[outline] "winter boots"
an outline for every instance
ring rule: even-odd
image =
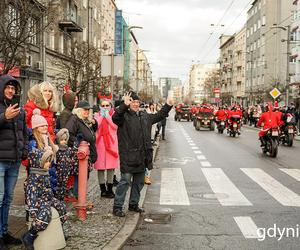
[[[137,205],[129,205],[129,206],[128,210],[131,211],[138,213],[144,213],[145,212],[144,209],[141,208]]]
[[[118,217],[125,217],[125,213],[123,212],[122,207],[115,207],[114,205],[113,210],[113,215],[114,215]]]
[[[37,233],[32,232],[32,230],[31,230],[27,232],[22,236],[22,241],[24,245],[26,250],[34,250],[34,241],[37,237],[38,236]]]
[[[144,183],[147,185],[151,185],[151,180],[149,176],[145,176],[144,179]]]
[[[113,184],[107,184],[107,189],[105,184],[100,184],[101,196],[102,197],[109,198],[111,199],[115,197],[115,195],[113,191]]]
[[[119,182],[116,177],[116,175],[114,175],[113,180],[113,185],[116,186],[120,183]]]

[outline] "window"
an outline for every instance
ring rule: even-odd
[[[250,30],[250,35],[254,34],[253,33],[253,27],[251,27]]]
[[[95,35],[93,41],[94,48],[98,47],[97,46],[97,37]]]
[[[267,16],[263,15],[262,20],[262,26],[265,26],[266,24],[266,17]]]
[[[18,23],[19,23],[17,10],[12,6],[10,4],[8,7],[8,27],[10,31],[11,36],[16,37],[18,32]]]
[[[255,22],[254,27],[254,32],[256,32],[257,28],[257,24]]]
[[[83,0],[83,7],[86,8],[87,8],[87,0]]]
[[[257,48],[261,47],[260,46],[260,37],[257,41]]]
[[[54,50],[55,40],[54,31],[53,30],[49,32],[49,37],[48,41],[49,47],[50,49]]]
[[[83,29],[83,35],[82,33],[83,39],[82,37],[84,43],[85,42],[87,41],[87,29],[85,26]]]
[[[261,2],[259,2],[258,7],[258,9],[261,9]]]
[[[34,20],[36,19],[30,17],[28,20],[28,31],[29,43],[34,44],[32,45],[37,45],[37,20]]]
[[[259,18],[257,25],[257,29],[260,29],[261,25],[261,20]]]
[[[64,52],[64,37],[63,33],[61,33],[59,39],[60,39],[59,42],[59,52],[63,54]]]
[[[94,19],[97,20],[97,14],[98,16],[97,10],[98,9],[94,8]]]

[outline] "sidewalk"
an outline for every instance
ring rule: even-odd
[[[87,220],[84,222],[79,221],[76,216],[76,212],[73,208],[69,213],[69,218],[65,225],[66,232],[69,237],[67,242],[67,246],[63,249],[69,250],[78,249],[82,250],[97,249],[114,250],[119,249],[123,246],[134,231],[138,222],[140,215],[132,212],[125,212],[128,214],[123,218],[116,217],[112,215],[113,199],[100,198],[100,190],[98,185],[97,172],[92,170],[90,177],[89,182],[88,199],[93,202],[94,206],[93,210],[88,212]],[[28,229],[25,221],[24,196],[23,184],[26,177],[26,173],[24,168],[22,166],[16,187],[15,194],[9,217],[9,229],[13,235],[20,237]],[[140,206],[143,204],[147,188],[146,184],[141,194]],[[23,246],[17,246],[9,249],[18,250],[24,249]],[[154,148],[154,157],[155,157],[159,146]],[[128,207],[128,199],[126,199],[125,209]]]
[[[248,125],[245,125],[243,124],[242,128],[246,128],[255,130],[259,131],[261,129],[259,128]],[[294,137],[294,140],[299,141],[300,141],[300,136],[298,135]]]

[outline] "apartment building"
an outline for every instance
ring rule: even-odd
[[[190,99],[194,102],[199,103],[203,102],[206,98],[207,96],[205,84],[206,84],[206,80],[209,76],[211,72],[219,69],[219,64],[194,64],[196,65],[192,65],[189,76],[189,81]]]
[[[291,21],[292,1],[254,0],[248,12],[246,27],[246,93],[248,97],[248,103],[260,103],[270,99],[269,91],[275,87],[279,88],[282,93],[285,92],[285,87],[287,80],[287,44],[286,40],[288,36],[287,32],[287,28]]]
[[[291,40],[290,44],[291,48],[290,55],[290,63],[291,69],[289,73],[290,73],[290,101],[293,101],[297,107],[298,109],[300,106],[300,57],[299,59],[300,51],[299,43],[300,37],[300,1],[296,0],[291,0],[293,3],[292,22],[290,27],[291,33]]]

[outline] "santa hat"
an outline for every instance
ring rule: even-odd
[[[32,129],[42,126],[48,126],[47,120],[42,116],[41,115],[41,111],[39,109],[35,109],[34,108],[32,117],[31,119]]]

